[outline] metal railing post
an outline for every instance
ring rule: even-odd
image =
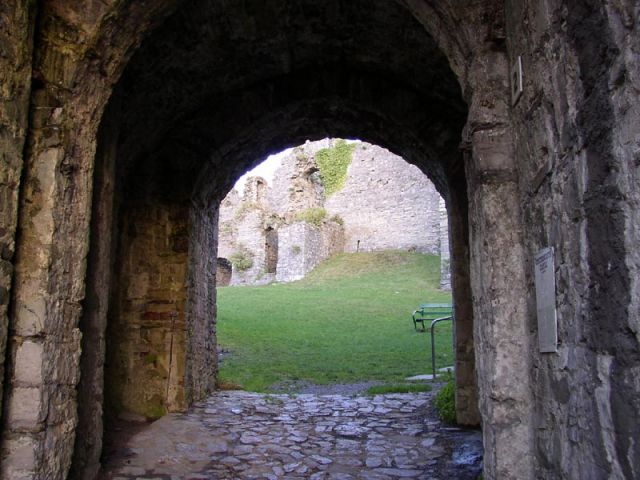
[[[436,363],[435,344],[434,329],[436,324],[442,321],[452,320],[454,316],[446,316],[448,317],[443,317],[435,319],[431,322],[430,332],[431,338],[431,343],[432,365],[432,382],[435,382],[436,376]]]

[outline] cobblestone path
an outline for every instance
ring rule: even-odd
[[[194,480],[215,479],[394,479],[398,478],[441,479],[475,479],[480,472],[481,441],[479,432],[446,428],[429,414],[429,394],[399,394],[365,397],[302,395],[266,395],[242,392],[219,392],[191,409],[189,413],[168,415],[148,426],[129,439],[125,448],[106,463],[104,478],[117,480],[132,479]]]

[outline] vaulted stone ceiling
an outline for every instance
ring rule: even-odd
[[[331,1],[319,5],[314,1],[251,1],[239,2],[199,0],[185,4],[146,40],[130,62],[113,95],[120,103],[120,157],[164,163],[164,177],[200,171],[204,161],[210,161],[207,171],[227,185],[265,155],[308,139],[330,136],[358,137],[386,146],[428,172],[440,189],[445,188],[446,170],[459,159],[457,148],[467,112],[458,83],[445,56],[410,12],[395,2],[383,0]]]

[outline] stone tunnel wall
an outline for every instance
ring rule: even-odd
[[[439,216],[440,254],[440,287],[442,290],[449,291],[451,290],[451,267],[449,237],[450,239],[448,220],[448,215],[445,202],[441,197],[439,200]]]
[[[189,242],[189,206],[169,206],[144,204],[129,208],[123,212],[118,269],[115,276],[119,281],[112,297],[107,334],[107,357],[105,373],[105,388],[107,408],[111,414],[130,412],[155,419],[168,411],[180,410],[186,406],[184,387],[187,328],[185,316],[187,301],[187,265]]]
[[[23,162],[23,156],[27,131],[31,81],[34,19],[35,15],[35,3],[18,0],[7,0],[0,4],[0,84],[0,151],[0,242],[0,378],[5,379],[4,368],[9,320],[8,314],[14,266],[15,238],[18,216],[18,200]],[[3,382],[0,382],[0,410],[2,412]]]
[[[518,0],[506,1],[506,24],[477,14],[473,6],[486,3],[503,12],[499,2],[472,2],[459,9],[444,1],[434,8],[426,1],[402,0],[436,35],[461,79],[471,112],[468,136],[464,137],[469,178],[470,257],[473,267],[476,354],[485,436],[485,478],[637,478],[640,463],[638,385],[639,237],[638,124],[638,5],[634,0],[569,2]],[[77,323],[83,306],[84,273],[94,140],[100,111],[129,51],[135,50],[138,32],[129,22],[149,28],[148,18],[134,9],[131,16],[126,2],[93,2],[90,9],[79,3],[58,2],[37,36],[39,59],[33,70],[40,86],[30,100],[34,107],[28,149],[22,150],[29,94],[14,95],[15,85],[28,85],[29,69],[25,62],[13,80],[2,77],[2,107],[10,132],[1,139],[7,175],[21,178],[21,232],[13,284],[12,338],[3,425],[2,473],[8,478],[65,478],[72,454],[80,339]],[[537,354],[531,257],[540,247],[556,247],[559,353]],[[10,28],[8,53],[19,45],[30,45],[32,18],[25,8],[31,2],[3,2],[1,36]],[[3,269],[10,267],[18,185],[1,183],[3,231]],[[508,69],[504,69],[505,44],[510,65],[522,54],[525,76],[524,94],[514,107],[508,106]],[[120,19],[128,27],[108,49],[93,38],[106,14],[114,16],[105,28],[112,32]],[[456,47],[466,43],[482,46],[474,55],[452,55]],[[0,74],[14,75],[12,54],[0,58]],[[478,115],[478,109],[501,109],[496,117]],[[19,152],[24,152],[26,169],[20,174]],[[147,13],[151,2],[136,3]],[[0,288],[10,283],[5,272]],[[29,47],[17,56],[28,58]],[[87,73],[85,62],[98,72]],[[433,28],[443,17],[442,28]]]
[[[534,290],[532,258],[541,247],[555,247],[557,319],[559,344],[557,353],[539,353],[537,347],[537,323],[533,316],[527,329],[534,341],[531,353],[534,403],[536,478],[640,478],[640,399],[639,395],[640,375],[639,235],[640,151],[638,93],[640,89],[640,8],[635,1],[608,2],[586,0],[579,2],[508,2],[507,35],[511,63],[522,56],[525,92],[513,108],[515,149],[521,192],[520,204],[526,225],[524,254],[528,260],[527,279],[530,290]]]
[[[186,365],[186,369],[183,386],[186,406],[190,405],[195,401],[201,400],[215,389],[218,369],[218,356],[216,342],[216,320],[217,316],[216,297],[216,276],[218,225],[218,203],[210,198],[200,204],[192,203],[189,214],[190,223],[189,240],[187,318],[187,333],[186,350],[182,356]],[[179,351],[176,360],[180,362],[181,356]]]

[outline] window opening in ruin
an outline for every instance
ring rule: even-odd
[[[266,191],[267,187],[266,182],[262,181],[263,180],[258,180],[256,183],[255,200],[256,202],[261,203],[265,201],[266,197]]]

